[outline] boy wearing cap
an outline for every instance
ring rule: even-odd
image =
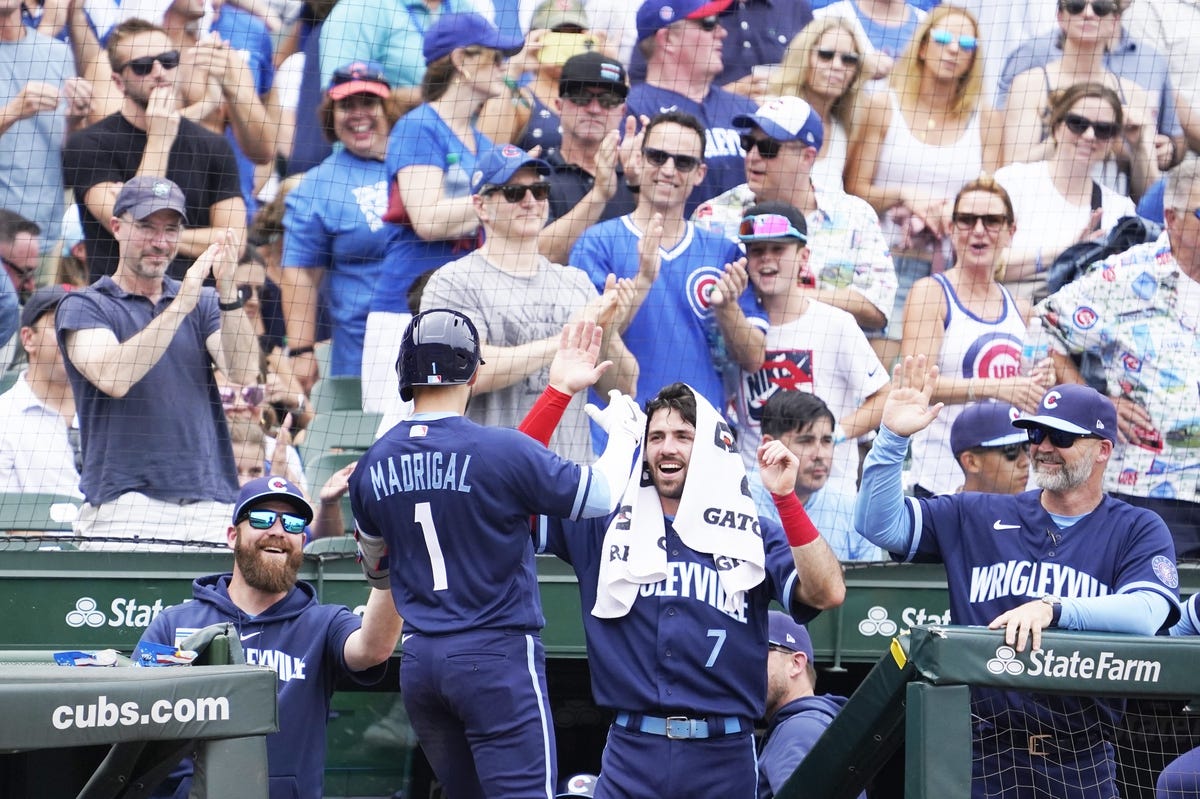
[[[54,333],[54,314],[60,300],[67,294],[68,288],[55,285],[35,290],[26,302],[20,318],[20,343],[28,356],[28,365],[11,388],[0,397],[0,491],[40,493],[81,496],[75,454],[68,433],[75,416],[75,404]]]
[[[165,274],[182,240],[187,219],[183,191],[168,179],[138,176],[125,183],[116,198],[109,224],[118,242],[120,256],[115,273],[61,299],[55,325],[79,415],[83,461],[80,486],[86,500],[75,526],[83,536],[133,539],[212,540],[212,531],[226,516],[238,489],[228,428],[222,409],[215,371],[237,386],[257,383],[260,353],[235,282],[240,243],[233,231],[226,231],[190,267],[181,282]],[[212,274],[216,290],[202,284]]]
[[[1012,425],[1020,416],[1020,412],[1012,406],[991,400],[986,400],[967,406],[951,426],[950,447],[966,478],[960,491],[999,494],[1018,494],[1025,490],[1029,479],[1030,445],[1026,434]]]
[[[604,397],[611,388],[632,395],[637,379],[638,365],[610,322],[625,309],[617,303],[615,284],[608,297],[601,297],[583,270],[553,263],[538,253],[538,237],[547,214],[549,164],[512,145],[504,145],[481,157],[472,186],[474,207],[486,235],[480,249],[435,271],[422,293],[422,308],[446,308],[464,313],[477,327],[484,358],[466,415],[478,424],[514,428],[531,409],[548,381],[550,364],[559,349],[563,324],[584,317],[599,318],[607,333],[600,357],[615,362],[596,386]],[[558,428],[550,447],[561,456],[585,464],[593,459],[583,394],[572,398],[565,420]]]
[[[298,487],[279,476],[252,479],[239,492],[224,539],[234,554],[233,572],[197,578],[193,584],[193,600],[164,609],[151,623],[139,641],[175,646],[197,629],[221,622],[235,625],[248,663],[270,666],[279,674],[278,694],[279,731],[266,737],[271,798],[321,799],[322,794],[327,725],[334,684],[343,677],[365,686],[379,682],[385,674],[384,664],[394,651],[403,624],[387,591],[372,588],[362,618],[345,607],[319,604],[314,587],[296,578],[303,561],[304,529],[313,520],[314,511]],[[191,784],[192,762],[186,760],[153,795],[187,797]]]
[[[817,679],[812,641],[806,628],[781,611],[771,610],[768,619],[768,639],[766,720],[767,727],[760,744],[758,799],[770,799],[778,792],[847,702],[847,697],[831,694],[815,695],[815,687]],[[858,799],[865,799],[865,791]]]
[[[900,560],[945,562],[953,622],[1005,630],[1005,642],[1020,651],[1041,649],[1041,631],[1049,627],[1154,635],[1179,619],[1177,571],[1171,534],[1158,515],[1104,495],[1103,476],[1117,438],[1117,423],[1112,401],[1087,386],[1062,384],[1046,391],[1035,415],[1018,418],[1013,424],[1026,430],[1032,446],[1033,478],[1039,489],[1015,495],[957,494],[928,498],[904,497],[899,480],[909,437],[929,424],[943,406],[929,404],[937,384],[937,366],[927,368],[925,356],[909,357],[895,369],[878,436],[865,462],[855,520],[858,531]],[[1096,732],[1120,716],[1120,704],[1104,699],[1013,694],[977,689],[972,698],[975,722],[974,795],[1052,796],[1020,792],[1016,786],[1038,784],[1049,778],[1082,788],[1071,796],[1104,799],[1117,795],[1112,749]],[[1045,727],[1066,738],[1050,758],[1040,743]]]
[[[764,404],[778,391],[806,391],[821,397],[829,406],[835,418],[835,447],[827,489],[834,493],[855,496],[858,470],[857,438],[877,427],[887,383],[887,373],[851,314],[813,298],[814,276],[808,268],[807,222],[799,210],[783,202],[765,202],[747,209],[739,230],[739,239],[746,248],[749,277],[769,320],[764,361],[754,370],[741,369],[735,400],[739,425],[739,445],[748,469],[753,467],[761,437],[761,420]]]

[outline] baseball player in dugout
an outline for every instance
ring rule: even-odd
[[[557,782],[555,745],[540,632],[545,622],[540,603],[529,519],[542,514],[578,520],[611,515],[628,480],[646,419],[632,399],[617,392],[603,414],[593,408],[588,413],[603,419],[609,433],[607,448],[590,468],[563,459],[516,430],[482,426],[464,417],[481,360],[479,335],[467,315],[435,308],[414,316],[404,334],[397,363],[401,398],[414,402],[414,414],[388,431],[359,461],[349,487],[364,570],[374,587],[388,587],[405,622],[400,682],[405,706],[426,757],[450,799],[553,797]],[[566,397],[594,383],[612,362],[596,363],[603,333],[594,323],[567,324],[549,374],[556,396]]]
[[[754,796],[758,779],[753,724],[765,714],[769,604],[775,599],[800,623],[842,602],[846,591],[839,562],[807,516],[794,491],[799,459],[778,440],[764,445],[757,451],[762,480],[771,493],[783,525],[758,516],[748,489],[745,468],[728,425],[704,397],[684,383],[669,384],[648,402],[642,451],[615,513],[583,521],[539,517],[534,536],[539,552],[553,553],[572,565],[579,581],[593,696],[597,704],[616,713],[604,748],[596,798],[694,797],[721,799]],[[552,400],[554,382],[520,428],[540,441],[547,442],[566,399]],[[620,419],[608,412],[592,417],[612,433]]]
[[[1091,388],[1076,384],[1057,385],[1045,393],[1034,415],[1022,415],[1011,424],[1026,431],[1031,448],[1032,474],[1038,489],[1017,494],[950,494],[926,499],[903,496],[900,472],[910,436],[929,425],[943,404],[931,404],[939,373],[923,356],[909,357],[895,368],[878,435],[865,462],[855,521],[858,532],[904,561],[943,562],[946,568],[950,609],[955,624],[1005,629],[1005,642],[1020,651],[1041,649],[1042,630],[1052,628],[1154,635],[1179,619],[1178,580],[1171,533],[1158,515],[1107,496],[1101,487],[1118,431],[1114,403]],[[1016,799],[1110,799],[1118,794],[1113,746],[1103,735],[1122,716],[1121,700],[1017,693],[977,688],[972,691],[974,770],[972,795]]]

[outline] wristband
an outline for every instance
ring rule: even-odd
[[[804,546],[818,539],[820,535],[799,500],[794,493],[779,495],[771,493],[790,547]]]
[[[218,304],[219,311],[226,312],[233,311],[242,308],[244,305],[244,300],[240,295],[233,301],[228,303],[219,301]]]
[[[312,354],[315,350],[314,345],[308,345],[292,348],[288,348],[287,353],[289,357],[298,357],[304,355]]]
[[[547,446],[553,433],[570,402],[572,397],[548,385],[517,428],[522,432]]]

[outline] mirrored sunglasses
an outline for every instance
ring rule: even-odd
[[[959,48],[964,51],[969,52],[974,51],[978,46],[978,41],[975,36],[965,35],[961,35],[956,38],[951,31],[943,29],[933,29],[930,33],[930,39],[937,44],[945,46],[957,41]]]
[[[265,395],[265,386],[261,385],[234,386],[228,385],[219,387],[219,392],[223,408],[227,411],[236,405],[236,400],[240,393],[243,404],[253,408],[258,406],[263,402]]]
[[[270,530],[278,517],[285,532],[292,534],[303,534],[307,525],[305,518],[295,514],[270,510],[252,510],[241,513],[239,521],[248,521],[252,528],[260,530]]]
[[[739,238],[743,241],[749,242],[762,239],[794,238],[803,243],[807,241],[807,236],[795,228],[785,216],[777,214],[763,214],[744,218],[739,227]]]

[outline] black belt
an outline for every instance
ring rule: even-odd
[[[631,731],[661,736],[677,740],[718,738],[750,730],[749,724],[736,717],[712,716],[696,719],[681,715],[677,716],[658,717],[623,711],[619,711],[614,720],[615,725]]]

